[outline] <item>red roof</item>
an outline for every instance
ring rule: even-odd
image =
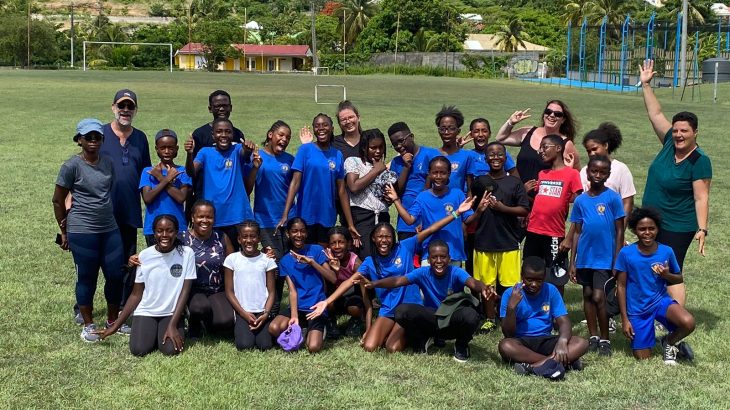
[[[304,57],[310,54],[310,47],[307,45],[270,45],[240,44],[232,44],[233,47],[246,54],[272,56],[283,56]],[[179,54],[201,54],[204,50],[204,45],[201,43],[188,43],[176,52]]]

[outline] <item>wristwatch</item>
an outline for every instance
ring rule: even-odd
[[[697,232],[703,232],[705,236],[708,236],[708,230],[703,228],[699,228]]]

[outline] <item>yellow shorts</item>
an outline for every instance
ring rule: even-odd
[[[515,251],[497,252],[486,252],[474,251],[474,259],[473,263],[474,277],[488,285],[495,286],[498,277],[501,286],[505,287],[509,287],[513,286],[520,281],[521,259],[521,250],[513,250]]]

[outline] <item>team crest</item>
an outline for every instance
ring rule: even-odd
[[[402,265],[402,261],[400,257],[396,257],[396,258],[393,263],[396,267],[400,268]]]
[[[452,213],[450,212],[454,211],[454,206],[451,204],[450,203],[446,203],[445,206],[444,206],[447,213]]]
[[[232,168],[233,165],[233,161],[230,159],[226,159],[224,163],[225,168],[228,169]]]
[[[605,215],[606,205],[602,203],[600,203],[596,205],[596,210],[599,216],[600,215]]]
[[[335,170],[336,166],[335,162],[333,160],[329,160],[328,163],[330,171],[331,170]]]
[[[661,272],[664,267],[664,265],[660,262],[654,262],[653,264],[652,262],[651,268],[654,274],[657,275]]]
[[[451,168],[453,172],[454,171],[458,170],[459,166],[459,165],[460,164],[455,162],[451,164]]]
[[[283,173],[287,173],[288,172],[290,168],[288,164],[281,164],[281,170]]]
[[[182,265],[178,264],[173,264],[170,268],[170,274],[175,278],[179,278],[182,274],[182,269],[183,271]]]
[[[549,313],[550,311],[550,306],[547,302],[542,305],[542,311],[546,313]]]

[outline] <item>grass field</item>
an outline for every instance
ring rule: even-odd
[[[513,110],[530,107],[538,114],[548,98],[563,98],[579,120],[581,136],[604,120],[617,122],[626,139],[617,156],[631,168],[639,194],[635,201],[640,205],[648,166],[659,149],[638,94],[624,95],[500,81],[384,76],[344,77],[275,76],[193,73],[53,72],[0,71],[3,102],[0,106],[0,233],[0,278],[0,408],[158,408],[379,408],[725,408],[730,402],[726,352],[730,351],[730,285],[723,269],[729,255],[730,213],[723,198],[728,198],[727,136],[729,103],[683,103],[671,99],[671,90],[658,91],[666,113],[693,110],[700,116],[699,143],[712,158],[714,169],[707,257],[699,257],[693,244],[686,266],[689,310],[697,317],[697,331],[689,339],[697,355],[696,364],[665,367],[659,358],[638,364],[631,356],[625,338],[614,335],[614,356],[609,360],[587,355],[585,372],[569,374],[565,382],[553,384],[536,378],[519,377],[500,362],[496,349],[499,333],[474,338],[471,361],[461,366],[451,359],[451,344],[442,352],[423,357],[406,354],[364,353],[351,338],[327,344],[322,354],[267,352],[238,353],[231,341],[209,338],[188,347],[182,356],[167,359],[156,353],[141,359],[131,357],[125,337],[115,336],[105,343],[85,344],[79,338],[79,329],[72,320],[74,274],[71,254],[61,252],[53,242],[56,231],[50,200],[59,165],[78,149],[71,140],[77,120],[86,116],[111,120],[110,103],[116,89],[127,87],[138,92],[140,109],[134,124],[151,136],[160,128],[170,127],[184,135],[208,120],[207,95],[218,87],[232,92],[234,108],[232,121],[250,137],[260,141],[271,123],[280,117],[296,129],[306,124],[321,110],[333,116],[334,105],[316,105],[313,100],[313,84],[342,84],[361,111],[363,126],[385,129],[394,121],[407,120],[420,143],[436,145],[438,138],[432,119],[442,104],[456,104],[469,119],[482,115],[492,120],[494,132]],[[585,335],[578,286],[570,286],[566,294],[575,333]],[[103,321],[102,296],[97,294],[97,323]],[[730,87],[724,86],[720,95],[730,95]],[[289,151],[296,151],[296,137]]]

